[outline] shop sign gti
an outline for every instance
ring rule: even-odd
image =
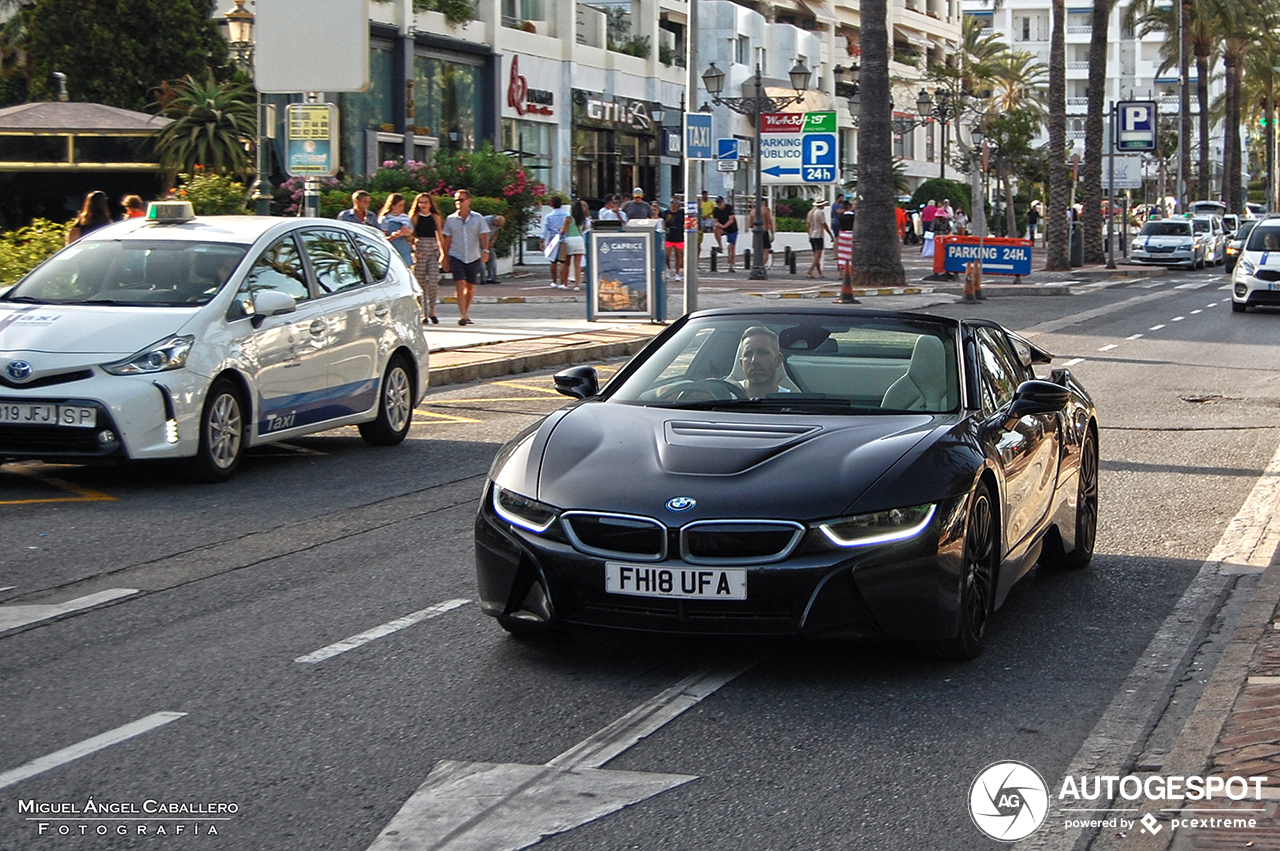
[[[508,105],[516,110],[519,115],[533,114],[549,116],[553,114],[554,94],[550,91],[529,88],[525,77],[519,73],[519,56],[512,56],[507,101]]]
[[[575,102],[580,105],[579,120],[600,125],[608,125],[640,132],[653,132],[654,126],[648,102],[639,100],[625,99],[605,100],[581,91],[574,91]]]

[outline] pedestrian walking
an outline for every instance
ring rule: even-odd
[[[807,274],[811,278],[815,277],[822,278],[826,277],[822,271],[822,257],[825,245],[825,237],[830,235],[834,242],[835,237],[827,221],[826,200],[818,199],[814,204],[807,217],[807,228],[809,240],[813,254],[812,262]]]
[[[74,220],[65,237],[65,244],[69,245],[85,235],[112,222],[106,194],[98,189],[88,193],[85,197],[80,212]]]
[[[621,211],[626,214],[628,220],[633,219],[641,219],[654,217],[652,207],[649,203],[644,200],[645,196],[644,190],[638,186],[633,189],[632,196],[632,200],[623,205]]]
[[[145,213],[145,206],[141,197],[137,195],[131,194],[123,196],[121,203],[124,210],[124,219],[144,217]]]
[[[956,206],[954,213],[954,218],[953,222],[955,231],[958,235],[967,236],[968,232],[969,219],[961,206]]]
[[[394,192],[388,195],[379,214],[379,226],[408,269],[414,268],[412,249],[413,225],[406,211],[406,199],[402,194]]]
[[[1041,214],[1039,201],[1033,201],[1027,213],[1028,229],[1028,237],[1033,243],[1036,238],[1038,228],[1038,224]]]
[[[484,268],[485,273],[482,283],[488,285],[496,285],[500,283],[497,276],[497,262],[496,251],[491,250]],[[506,224],[505,216],[498,214],[484,216],[485,220],[490,229],[490,245],[495,244],[498,231]]]
[[[439,295],[440,267],[440,253],[439,236],[443,223],[441,214],[428,193],[420,193],[415,198],[410,215],[414,230],[415,254],[414,274],[424,294],[425,321],[435,325],[439,322],[436,312],[436,305]]]
[[[670,208],[662,214],[665,234],[665,267],[668,272],[673,272],[678,278],[681,274],[685,243],[684,212],[679,198],[673,197],[670,202]]]
[[[352,207],[339,213],[337,219],[341,221],[366,225],[373,228],[379,228],[378,216],[370,211],[371,197],[370,193],[363,189],[358,189],[352,195]]]
[[[931,198],[921,211],[921,219],[926,233],[934,232],[934,221],[937,214],[937,208],[936,201]]]
[[[728,271],[733,273],[734,269],[736,246],[739,230],[733,205],[724,202],[723,197],[717,197],[717,208],[715,212],[717,244],[722,237],[728,244]]]
[[[752,220],[753,233],[756,220],[762,221],[764,233],[764,244],[761,259],[763,266],[769,263],[775,233],[774,220],[767,200],[762,198],[760,204],[756,209],[756,214]]]
[[[480,278],[482,262],[489,257],[489,230],[484,218],[471,210],[471,195],[468,190],[460,189],[454,195],[456,210],[444,221],[439,238],[442,272],[451,273],[455,282],[460,318],[458,322],[460,326],[474,324],[469,318],[469,309],[474,297],[474,289]]]
[[[558,246],[549,257],[551,274],[551,288],[559,288],[567,283],[568,264],[561,235],[562,226],[569,213],[563,207],[562,198],[553,195],[549,201],[552,211],[544,218],[540,249],[546,252],[554,241]]]
[[[933,230],[935,234],[947,234],[951,232],[951,221],[954,215],[954,211],[950,203],[949,199],[944,199],[943,204],[936,208],[933,223]]]
[[[585,253],[585,233],[590,230],[589,208],[585,200],[579,199],[572,206],[569,217],[563,222],[562,229],[566,250],[567,262],[573,265],[574,291],[580,291],[582,264]],[[567,288],[567,278],[564,288]]]

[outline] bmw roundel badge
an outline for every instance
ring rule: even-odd
[[[686,511],[693,508],[697,503],[693,498],[681,496],[672,498],[666,502],[666,508],[672,511],[679,512]]]
[[[16,381],[24,381],[32,375],[33,369],[31,365],[24,361],[19,360],[10,362],[6,368],[6,374],[12,379]]]

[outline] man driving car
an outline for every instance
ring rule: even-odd
[[[777,392],[787,392],[786,388],[779,388],[779,375],[783,362],[778,335],[765,326],[753,326],[744,331],[739,349],[739,357],[744,377],[741,383],[749,398],[760,398]]]

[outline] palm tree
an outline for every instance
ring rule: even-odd
[[[1280,65],[1280,45],[1269,33],[1256,42],[1244,55],[1244,74],[1240,89],[1241,117],[1252,125],[1263,122],[1264,132],[1264,165],[1267,183],[1265,200],[1269,209],[1274,209],[1276,204],[1275,145],[1276,141],[1275,126],[1277,108],[1280,104],[1280,77],[1276,70]],[[1268,17],[1259,22],[1264,26],[1270,26]]]
[[[1083,263],[1095,264],[1105,262],[1102,226],[1102,175],[1105,156],[1103,137],[1104,97],[1106,93],[1109,21],[1116,0],[1093,0],[1092,13],[1092,29],[1089,52],[1089,79],[1087,91],[1087,110],[1085,126],[1085,150],[1083,170],[1083,208],[1082,221],[1083,243]]]
[[[894,210],[894,174],[892,148],[892,102],[889,71],[889,46],[887,28],[887,0],[863,0],[861,8],[861,39],[862,61],[861,86],[862,108],[858,140],[859,188],[858,214],[855,220],[852,262],[852,278],[854,287],[890,287],[905,285],[905,273],[901,260],[901,244],[898,238]]]
[[[256,136],[256,112],[253,92],[249,85],[236,82],[217,82],[209,70],[202,81],[188,75],[171,87],[166,82],[157,98],[161,114],[174,120],[157,132],[154,136],[162,167],[172,172],[193,172],[198,165],[208,172],[245,179],[252,169],[248,147]]]
[[[1040,126],[1045,114],[1045,102],[1042,90],[1047,69],[1030,51],[1012,50],[1001,55],[992,70],[990,81],[992,95],[989,104],[990,115],[998,117],[1017,115],[1029,120],[1028,125]],[[996,157],[997,177],[1004,187],[1006,220],[1005,233],[1009,235],[1017,234],[1016,212],[1010,175],[1011,156],[1005,155]],[[1015,143],[1013,127],[1001,127],[996,133],[998,146],[1008,155],[1008,146]],[[987,122],[989,138],[993,126],[1002,123],[998,120]],[[1020,138],[1016,146],[1021,147]]]
[[[1048,142],[1049,202],[1045,226],[1047,247],[1045,271],[1070,270],[1069,244],[1070,206],[1070,178],[1065,160],[1066,136],[1065,0],[1052,0],[1052,27],[1050,49],[1048,102]]]

